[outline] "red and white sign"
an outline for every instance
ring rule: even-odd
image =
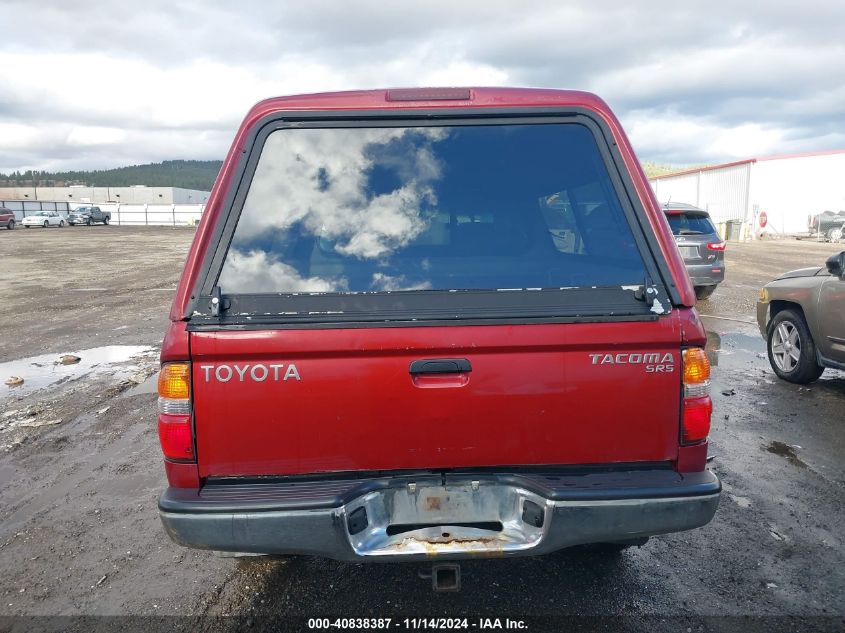
[[[768,218],[767,219],[767,214],[765,211],[761,211],[759,215],[759,224],[761,228],[765,228],[766,227]]]

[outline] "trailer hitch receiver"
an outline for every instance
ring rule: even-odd
[[[460,565],[455,563],[443,563],[433,565],[431,574],[432,588],[435,592],[460,592],[461,582]]]

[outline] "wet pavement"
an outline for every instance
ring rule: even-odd
[[[163,534],[156,512],[156,496],[165,484],[154,426],[156,355],[140,348],[159,344],[172,288],[193,233],[183,230],[110,228],[110,232],[13,232],[0,238],[5,265],[16,282],[5,287],[0,322],[15,324],[13,334],[0,338],[0,417],[50,422],[34,426],[1,430],[0,471],[0,615],[110,614],[191,615],[186,628],[200,630],[242,626],[290,616],[485,616],[625,615],[632,630],[651,630],[655,623],[674,616],[794,616],[792,630],[842,630],[845,605],[845,374],[827,369],[821,380],[805,387],[779,381],[770,369],[752,313],[758,287],[779,271],[823,262],[835,246],[794,243],[728,245],[728,280],[699,309],[708,330],[707,351],[713,365],[714,412],[711,439],[711,467],[723,481],[724,494],[714,522],[700,530],[654,538],[645,546],[609,556],[586,546],[539,558],[464,562],[461,593],[433,594],[422,564],[348,564],[308,557],[230,559],[177,547]],[[71,283],[56,282],[48,274],[82,252],[89,263]],[[1,383],[14,371],[36,390],[17,392]],[[92,349],[124,345],[117,359],[97,360]],[[59,355],[71,353],[82,358],[77,365],[54,365]],[[29,370],[48,371],[50,385],[41,382]],[[119,252],[120,273],[102,274],[113,267]],[[695,623],[670,630],[700,630]]]
[[[144,354],[156,358],[158,351],[152,346],[139,346],[112,345],[92,349],[76,350],[63,354],[47,354],[0,363],[0,377],[9,376],[6,390],[0,390],[0,402],[30,394],[35,391],[72,381],[85,378],[98,381],[106,378],[116,380],[127,378],[139,369],[139,365],[130,363],[133,358]]]
[[[713,367],[714,428],[710,453],[718,453],[718,429],[728,432],[737,430],[737,422],[741,422],[741,429],[760,428],[771,435],[779,434],[767,443],[786,443],[793,451],[802,452],[818,471],[841,485],[845,483],[845,372],[827,368],[820,379],[808,385],[797,385],[778,379],[769,365],[765,343],[756,327],[702,317],[708,332],[707,351]],[[730,420],[733,415],[734,424],[724,424]],[[775,454],[783,451],[773,448]],[[845,492],[840,500],[845,501]]]
[[[237,578],[222,595],[216,613],[250,613],[260,622],[267,616],[329,614],[421,614],[451,616],[468,613],[497,617],[507,613],[552,616],[626,615],[649,630],[653,616],[757,616],[780,615],[825,616],[843,615],[845,495],[845,374],[830,370],[813,386],[801,387],[777,380],[769,366],[763,341],[755,327],[721,319],[703,318],[708,331],[707,351],[713,365],[713,395],[715,406],[711,439],[711,467],[723,481],[725,493],[714,521],[703,529],[654,538],[647,544],[614,557],[586,546],[535,559],[464,561],[461,594],[433,594],[420,574],[430,567],[423,564],[356,565],[303,557],[280,560],[244,559],[239,564]],[[806,629],[837,630],[843,622],[824,619],[800,624]],[[724,628],[731,631],[736,622],[728,622]]]
[[[5,379],[6,385],[0,385],[0,450],[10,451],[29,441],[35,434],[34,428],[61,425],[79,416],[98,415],[104,414],[110,405],[91,413],[81,412],[68,405],[81,396],[83,409],[88,403],[84,401],[95,388],[98,392],[94,399],[102,398],[102,393],[110,397],[126,389],[140,388],[158,368],[158,349],[149,346],[111,345],[59,354],[46,354],[0,363],[0,380]]]

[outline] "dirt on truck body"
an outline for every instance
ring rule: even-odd
[[[404,560],[540,554],[583,543],[642,544],[649,536],[699,527],[712,519],[719,501],[720,482],[705,466],[711,409],[704,329],[694,309],[695,296],[669,227],[617,120],[603,101],[588,93],[545,90],[454,89],[369,91],[271,99],[256,106],[243,122],[211,196],[177,291],[161,356],[159,431],[170,485],[158,504],[170,537],[191,547],[249,553],[305,553],[345,560]]]

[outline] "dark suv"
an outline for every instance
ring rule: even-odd
[[[688,204],[671,202],[664,205],[664,210],[690,278],[694,286],[697,299],[706,299],[712,295],[717,285],[724,280],[725,270],[724,253],[726,246],[709,216],[708,212]]]

